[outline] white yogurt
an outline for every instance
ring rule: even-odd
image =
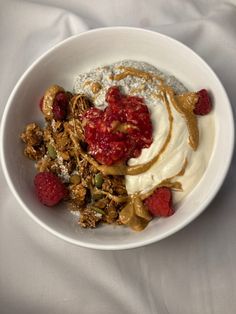
[[[199,145],[197,151],[193,151],[188,142],[189,135],[185,119],[175,110],[174,106],[170,104],[173,120],[173,126],[171,139],[167,147],[156,163],[147,172],[134,176],[126,176],[126,187],[129,194],[137,192],[145,192],[151,189],[164,180],[174,176],[180,172],[186,159],[188,164],[184,175],[176,177],[175,180],[181,182],[183,188],[183,192],[174,192],[174,201],[178,202],[190,192],[196,185],[204,173],[211,155],[214,139],[214,125],[213,114],[209,114],[198,118],[198,122],[200,137]],[[158,92],[156,83],[152,81],[146,81],[142,78],[138,78],[133,76],[128,76],[122,80],[116,81],[111,79],[112,74],[117,74],[123,71],[117,67],[121,65],[136,68],[144,71],[153,73],[165,80],[165,84],[170,85],[175,91],[178,94],[186,91],[186,88],[174,77],[167,74],[164,74],[149,64],[142,62],[128,60],[119,62],[111,65],[93,70],[87,73],[78,75],[75,81],[74,92],[79,93],[84,93],[93,99],[95,106],[102,108],[106,107],[105,97],[108,87],[116,85],[121,86],[126,94],[143,97],[149,109],[153,126],[153,143],[149,148],[143,149],[141,155],[137,158],[129,159],[129,165],[136,165],[145,163],[152,159],[159,151],[166,139],[169,129],[169,122],[168,113],[164,103],[153,95]],[[88,81],[101,83],[102,87],[98,94],[94,95],[91,89],[91,84],[83,84]],[[145,88],[141,91],[137,90],[142,84]]]

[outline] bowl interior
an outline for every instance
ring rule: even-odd
[[[233,144],[233,124],[231,108],[225,91],[215,74],[206,64],[203,60],[187,47],[178,42],[160,34],[143,30],[127,28],[107,28],[88,32],[71,38],[52,49],[32,65],[20,80],[10,97],[5,111],[2,123],[2,156],[3,168],[9,184],[13,192],[25,210],[38,222],[48,230],[70,242],[89,247],[104,249],[118,249],[136,247],[159,240],[178,230],[195,218],[209,203],[219,188],[225,176],[231,159]],[[95,230],[84,230],[76,224],[77,219],[62,207],[52,209],[45,207],[39,203],[34,194],[33,187],[33,178],[35,174],[34,163],[23,156],[22,152],[23,146],[19,139],[19,135],[26,124],[34,121],[42,123],[43,119],[38,106],[39,100],[45,90],[49,85],[58,84],[72,91],[75,75],[95,67],[111,63],[123,59],[131,59],[149,62],[158,68],[174,75],[188,87],[193,90],[198,90],[203,87],[211,91],[214,98],[215,140],[212,156],[205,173],[198,185],[181,203],[175,215],[167,219],[154,219],[142,233],[131,232],[128,228],[112,226],[103,226]]]

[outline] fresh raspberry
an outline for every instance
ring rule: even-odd
[[[106,96],[106,101],[108,102],[108,106],[103,110],[96,108],[91,108],[86,111],[83,117],[85,124],[84,128],[85,132],[85,140],[89,147],[89,152],[96,160],[102,164],[111,165],[120,161],[126,161],[130,158],[137,157],[141,154],[142,148],[148,148],[152,142],[152,125],[149,111],[142,98],[138,97],[125,95],[121,93],[118,87],[115,86],[108,89]]]
[[[196,103],[195,107],[193,111],[196,115],[205,115],[209,113],[212,109],[212,103],[208,93],[206,89],[201,89],[203,90],[198,91],[197,94],[199,98],[197,103]]]
[[[36,175],[34,180],[35,190],[38,197],[41,203],[47,206],[53,206],[59,203],[63,198],[67,196],[68,192],[66,188],[59,178],[54,174],[51,172],[41,172]]]
[[[56,96],[54,100],[52,111],[54,116],[55,120],[63,120],[66,118],[68,106],[68,102],[69,102],[67,94],[63,92],[59,92]]]
[[[160,216],[165,217],[170,216],[174,214],[174,210],[172,206],[172,196],[171,189],[170,189],[166,187],[160,187],[155,190],[152,195],[147,198],[144,202],[153,216]]]

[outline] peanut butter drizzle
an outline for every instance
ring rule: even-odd
[[[188,164],[188,161],[186,157],[183,164],[183,165],[180,171],[175,175],[170,178],[171,179],[177,176],[183,176],[185,174],[186,168]]]
[[[96,94],[101,90],[102,86],[99,82],[93,82],[91,86],[91,89],[94,94]]]
[[[169,130],[166,138],[165,141],[160,150],[150,161],[144,164],[137,165],[133,166],[129,166],[128,165],[126,174],[129,175],[135,175],[140,174],[147,171],[148,170],[153,166],[153,164],[157,162],[157,161],[166,149],[171,139],[172,132],[173,126],[173,117],[171,111],[170,106],[166,99],[165,95],[163,93],[162,98],[162,99],[166,107],[168,113],[169,125]]]
[[[159,80],[161,84],[163,84],[163,80],[158,76],[151,73],[147,72],[131,67],[119,66],[118,68],[124,71],[120,73],[113,76],[112,79],[115,80],[120,80],[125,78],[130,75],[132,76],[136,76],[137,77],[142,78],[145,80],[151,80],[155,79]]]
[[[181,182],[178,181],[172,182],[170,180],[166,179],[167,180],[163,180],[157,187],[166,187],[170,188],[174,190],[180,191],[184,190],[182,188],[182,186]]]
[[[130,94],[133,94],[143,92],[145,89],[145,84],[141,84],[141,86],[139,87],[133,88],[130,90]]]
[[[144,229],[152,218],[151,214],[149,212],[146,207],[143,203],[139,195],[137,193],[135,194],[134,194],[129,197],[129,201],[127,203],[122,209],[120,212],[119,217],[120,221],[124,224],[129,226],[132,229],[136,231],[140,231]]]
[[[175,175],[162,181],[157,185],[153,188],[144,194],[138,193],[133,194],[127,197],[127,202],[120,212],[119,216],[120,220],[123,224],[128,225],[132,229],[136,231],[140,231],[144,229],[152,218],[146,207],[143,202],[146,198],[150,196],[156,188],[165,186],[173,189],[181,191],[182,187],[181,183],[177,181],[171,183],[171,179],[175,178],[175,177],[184,175],[188,162],[186,158],[180,171]]]
[[[95,82],[90,80],[86,80],[83,84],[83,87],[85,87],[89,85],[91,85],[91,89],[94,95],[95,94],[96,94],[101,90],[102,86],[99,82]]]
[[[60,86],[56,85],[52,85],[45,91],[43,99],[42,107],[42,111],[47,119],[53,119],[53,111],[52,113],[53,103],[57,93],[62,92],[64,92],[64,89]]]
[[[185,158],[184,162],[179,172],[173,176],[163,180],[158,184],[153,187],[152,189],[145,193],[141,194],[140,193],[140,198],[143,200],[150,196],[154,191],[156,188],[161,187],[168,187],[173,189],[176,190],[182,191],[182,185],[180,182],[176,181],[172,182],[171,180],[179,176],[183,176],[185,172],[188,162],[187,158]]]
[[[175,108],[184,118],[186,122],[189,134],[189,144],[195,152],[199,144],[199,133],[197,121],[197,118],[193,111],[194,107],[198,100],[198,97],[196,93],[190,93],[192,92],[181,94],[183,95],[174,95],[172,88],[165,86],[166,87],[162,87],[165,91],[167,95],[170,99],[172,103]]]

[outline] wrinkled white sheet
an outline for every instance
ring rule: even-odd
[[[68,244],[46,232],[27,216],[13,197],[0,169],[0,314],[72,313],[133,314],[209,314],[236,313],[236,192],[236,169],[234,160],[227,178],[220,192],[204,213],[195,221],[178,233],[160,242],[143,248],[125,251],[107,252],[85,249]],[[1,115],[10,92],[25,69],[40,55],[55,44],[69,36],[91,28],[118,25],[125,25],[142,27],[158,31],[176,38],[192,48],[209,63],[221,79],[235,109],[236,89],[236,2],[223,1],[127,0],[66,0],[36,0],[32,1],[0,0],[0,115]]]

